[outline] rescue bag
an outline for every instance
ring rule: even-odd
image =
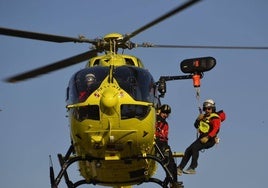
[[[226,115],[224,111],[222,110],[219,111],[215,113],[218,114],[221,120],[222,123],[226,118]]]

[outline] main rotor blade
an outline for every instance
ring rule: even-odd
[[[147,29],[153,26],[166,19],[187,8],[201,0],[192,0],[188,1],[182,5],[181,5],[174,9],[170,11],[158,18],[154,20],[140,28],[130,34],[127,34],[123,40],[125,42],[129,40],[131,38]]]
[[[256,46],[215,46],[197,45],[158,45],[150,43],[145,43],[141,44],[136,44],[136,47],[140,47],[151,48],[149,47],[156,48],[191,48],[208,49],[233,49],[250,50],[268,50],[268,47],[262,46],[264,47]]]
[[[98,51],[98,50],[95,49],[95,50],[88,51],[66,59],[62,60],[59,61],[33,70],[20,74],[6,79],[5,81],[7,82],[14,83],[20,81],[27,80],[25,79],[33,78],[42,74],[48,73],[54,71],[73,65],[77,64],[81,62],[96,56]]]
[[[39,40],[53,42],[61,43],[66,42],[83,42],[92,43],[96,42],[94,40],[90,40],[83,38],[75,38],[63,36],[54,35],[50,34],[41,33],[26,31],[22,30],[18,30],[9,28],[0,27],[0,34],[9,36],[25,38]]]

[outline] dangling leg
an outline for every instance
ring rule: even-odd
[[[184,155],[180,163],[177,168],[177,173],[180,177],[182,175],[184,167],[186,166],[192,155],[192,148],[194,143],[192,144],[185,150]]]
[[[196,174],[195,169],[198,165],[199,151],[202,149],[204,149],[204,145],[201,143],[199,139],[197,139],[191,146],[191,152],[192,156],[191,163],[188,169],[184,171],[184,173],[189,174]]]
[[[192,158],[190,166],[188,166],[192,169],[195,169],[198,165],[199,151],[202,149],[204,149],[203,144],[198,140],[196,140],[193,145],[192,148]]]
[[[207,149],[211,147],[215,144],[214,138],[210,138],[208,142],[206,143],[201,143],[201,142],[198,138],[192,145],[192,158],[191,163],[188,169],[185,171],[184,172],[188,174],[194,174],[196,173],[195,170],[196,169],[198,165],[199,151],[201,151],[203,149]]]

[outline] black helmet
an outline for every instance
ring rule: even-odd
[[[160,111],[164,113],[168,113],[167,114],[171,113],[171,107],[169,105],[165,104],[164,104],[160,107]]]

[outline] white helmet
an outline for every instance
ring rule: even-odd
[[[203,104],[203,110],[206,108],[211,107],[214,112],[216,111],[216,109],[215,102],[211,99],[207,99]]]
[[[90,84],[96,81],[96,79],[95,75],[90,73],[91,74],[88,74],[84,77],[86,77],[86,80],[87,84]]]

